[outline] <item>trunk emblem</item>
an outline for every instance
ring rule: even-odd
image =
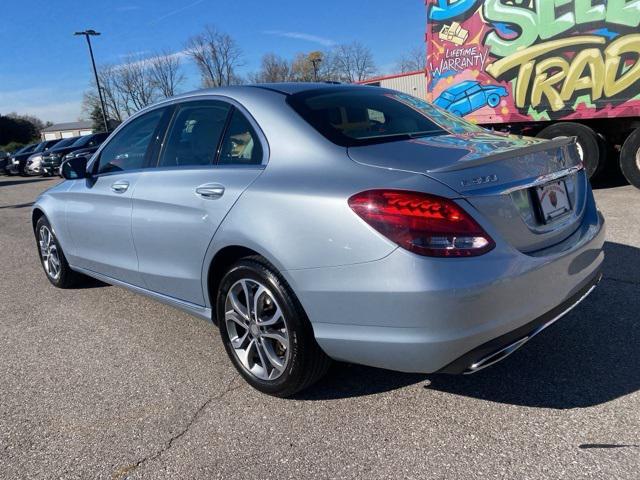
[[[461,186],[466,187],[475,186],[484,184],[498,182],[498,177],[494,173],[490,175],[482,176],[469,179],[465,179],[461,181]]]

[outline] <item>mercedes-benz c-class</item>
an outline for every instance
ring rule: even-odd
[[[419,99],[383,88],[322,84],[269,84],[204,90],[165,100],[134,115],[115,130],[90,159],[77,157],[62,164],[63,182],[43,193],[34,204],[32,220],[40,257],[48,279],[57,287],[70,288],[90,276],[173,305],[216,324],[229,357],[242,376],[254,387],[272,395],[289,396],[312,384],[326,372],[331,359],[408,372],[473,373],[503,359],[576,306],[598,284],[603,256],[604,226],[573,139],[540,140],[487,131]]]

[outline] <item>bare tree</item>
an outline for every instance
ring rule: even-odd
[[[333,52],[333,61],[336,69],[336,73],[342,81],[353,83],[353,82],[362,81],[376,72],[376,67],[370,49],[359,42],[356,41],[349,44],[338,45]]]
[[[139,110],[154,103],[156,99],[156,95],[150,72],[148,60],[133,56],[129,56],[123,64],[116,66],[117,70],[116,81],[117,87],[126,99],[126,104],[132,106],[135,111]]]
[[[228,34],[221,32],[211,26],[207,26],[203,32],[191,38],[187,43],[186,53],[192,58],[201,73],[203,87],[214,87],[230,85],[239,82],[239,78],[236,72],[237,68],[242,65],[242,52],[234,39]]]
[[[131,112],[126,112],[126,106],[123,104],[125,99],[117,87],[117,68],[112,65],[104,65],[99,68],[98,73],[108,118],[120,122]],[[90,89],[85,92],[83,100],[83,110],[87,115],[91,116],[96,109],[101,109],[100,101],[98,95],[95,83],[92,78]]]
[[[270,83],[291,81],[292,77],[292,69],[289,61],[273,53],[268,53],[263,56],[261,64],[261,69],[256,73],[250,76],[250,81],[257,83]]]
[[[416,46],[403,54],[398,60],[397,65],[397,69],[401,72],[424,71],[426,68],[426,52],[424,46]]]
[[[176,94],[179,87],[184,81],[185,77],[181,70],[181,64],[180,53],[175,53],[164,52],[149,59],[148,64],[150,78],[153,88],[155,88],[159,96],[166,98],[174,96]]]
[[[118,89],[118,70],[116,66],[110,65],[106,65],[100,68],[99,75],[100,83],[107,112],[107,117],[112,118],[118,121],[122,121],[125,117],[131,114],[131,110],[126,103],[126,98],[123,92]],[[97,95],[97,91],[95,91],[95,101],[99,102]],[[95,90],[95,83],[93,87]]]
[[[321,52],[311,52],[309,53],[299,53],[293,58],[291,71],[293,79],[298,82],[310,82],[314,81],[314,61],[319,62],[318,65],[323,61]]]

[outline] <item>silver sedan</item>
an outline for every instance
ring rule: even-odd
[[[597,209],[573,139],[543,141],[487,131],[413,97],[381,88],[319,84],[271,84],[204,90],[169,99],[136,114],[119,127],[90,159],[79,157],[62,164],[63,182],[41,195],[33,207],[33,225],[44,270],[52,285],[68,289],[89,276],[158,299],[216,324],[231,361],[249,384],[270,395],[289,396],[309,386],[325,373],[332,359],[409,372],[473,373],[504,358],[577,305],[598,284],[603,257],[604,221]]]

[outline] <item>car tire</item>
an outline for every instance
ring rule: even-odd
[[[635,187],[640,189],[640,128],[637,128],[629,135],[624,143],[620,153],[620,167],[623,174],[629,183]]]
[[[73,287],[79,284],[85,277],[81,274],[72,270],[69,266],[63,251],[59,243],[54,231],[46,217],[43,216],[37,221],[35,229],[36,242],[41,263],[47,278],[55,287],[64,289]]]
[[[317,346],[312,327],[301,305],[293,292],[279,272],[260,256],[243,258],[230,268],[221,281],[216,297],[216,314],[223,344],[234,366],[249,384],[261,392],[278,397],[289,397],[312,385],[326,373],[332,360]],[[247,302],[247,298],[255,300]],[[247,310],[247,304],[252,306]]]
[[[605,166],[607,153],[606,144],[600,140],[595,131],[589,127],[585,125],[573,122],[560,122],[548,126],[538,133],[537,138],[552,139],[560,137],[576,137],[578,146],[586,172],[589,178],[594,178],[602,171]]]
[[[495,93],[491,94],[487,97],[487,104],[492,108],[496,108],[500,103],[501,99],[499,95]]]

